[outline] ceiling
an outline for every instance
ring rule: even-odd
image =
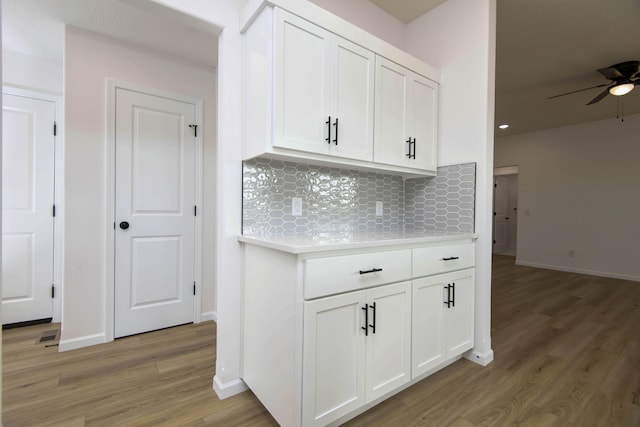
[[[134,0],[2,0],[2,47],[6,49],[44,58],[62,64],[64,37],[64,23],[98,33],[166,55],[211,67],[217,65],[217,29],[194,18],[189,18],[177,12],[170,14],[164,13],[152,13],[138,6],[147,4]]]
[[[369,0],[373,3],[392,15],[400,21],[406,24],[408,23],[446,1],[447,0]]]
[[[640,87],[622,97],[608,96],[596,105],[585,105],[603,89],[594,89],[549,100],[550,96],[609,82],[595,70],[625,61],[640,59],[640,0],[497,0],[496,93],[496,124],[507,123],[511,126],[505,131],[496,129],[497,136],[519,133],[615,117],[619,110],[626,115],[640,113]],[[183,19],[176,13],[172,16],[162,13],[152,13],[137,6],[153,3],[133,0],[2,0],[3,47],[47,58],[62,63],[63,22],[135,44],[165,54],[210,66],[216,66],[217,54],[216,30],[200,23]],[[403,22],[408,23],[447,0],[369,0]]]
[[[598,103],[589,106],[585,105],[604,89],[600,88],[549,100],[550,96],[610,82],[595,70],[630,60],[640,60],[640,0],[497,0],[496,65],[496,125],[506,123],[511,126],[505,131],[496,128],[496,136],[513,134],[615,117],[620,109],[626,115],[640,113],[640,86],[624,97],[608,96]],[[370,0],[403,22],[411,21],[442,2],[437,0],[426,1],[414,0]]]

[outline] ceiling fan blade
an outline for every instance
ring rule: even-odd
[[[576,93],[584,91],[602,87],[607,86],[610,84],[608,83],[604,84],[577,90],[572,91],[565,93],[560,94],[549,97],[548,99],[551,99],[559,97]]]
[[[596,103],[600,101],[606,96],[609,94],[609,87],[608,87],[597,96],[588,103],[587,105],[591,105]],[[613,86],[615,85],[611,85],[611,87]]]
[[[610,80],[614,80],[619,79],[624,77],[622,73],[616,68],[612,67],[607,67],[609,68],[598,69],[597,71],[601,73],[604,77]]]

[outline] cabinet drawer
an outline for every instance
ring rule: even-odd
[[[379,252],[322,258],[307,260],[305,264],[304,299],[310,299],[322,296],[334,294],[410,279],[411,275],[411,250],[399,250],[395,251]]]
[[[427,248],[423,248],[413,249],[412,262],[413,269],[412,274],[413,277],[420,277],[472,267],[475,265],[475,246],[472,242],[467,244],[450,245]]]

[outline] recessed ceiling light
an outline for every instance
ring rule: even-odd
[[[504,130],[510,127],[509,126],[508,124],[502,124],[498,126],[500,128],[498,129]]]

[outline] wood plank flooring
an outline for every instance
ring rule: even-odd
[[[346,424],[350,426],[448,426],[457,427],[492,426],[640,426],[640,283],[515,266],[513,257],[495,256],[492,297],[492,344],[495,354],[495,362],[484,368],[465,360],[459,361],[395,396]],[[198,325],[188,325],[117,340],[112,343],[61,353],[49,342],[34,344],[41,333],[53,329],[51,324],[3,331],[3,423],[7,426],[276,426],[275,421],[249,391],[220,402],[212,389],[215,361],[216,323],[206,322]]]

